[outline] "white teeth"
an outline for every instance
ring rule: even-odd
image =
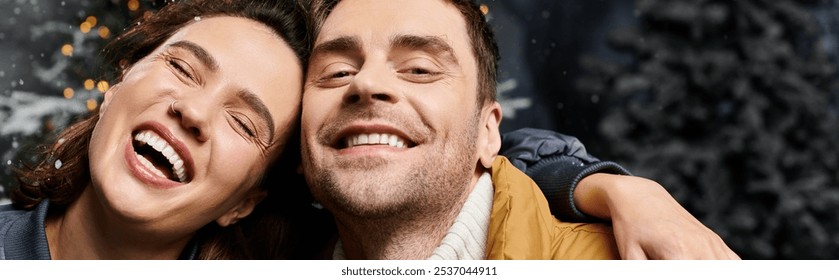
[[[156,143],[152,144],[151,146],[156,150],[160,152],[166,147],[168,146],[168,143],[165,143],[167,142],[163,140],[158,138]]]
[[[148,145],[153,146],[157,143],[159,139],[156,135],[152,135],[151,133],[148,133],[146,138],[148,138],[146,142]]]
[[[374,133],[369,134],[361,134],[350,136],[345,139],[345,143],[347,147],[351,147],[363,145],[387,145],[392,147],[401,148],[405,147],[405,141],[395,135]]]
[[[136,156],[141,163],[142,164],[149,170],[161,177],[166,177],[161,171],[154,167],[154,166],[149,160],[144,157],[140,155],[135,153]]]
[[[172,147],[168,146],[162,150],[162,154],[166,157],[168,158],[174,154],[174,149]]]
[[[168,161],[172,166],[172,172],[180,182],[186,182],[186,177],[184,163],[180,156],[168,142],[152,131],[142,131],[134,136],[134,140],[150,146],[155,150],[161,153]],[[141,159],[141,163],[161,177],[165,177],[165,175],[154,167],[154,165],[143,156],[137,155],[138,158]]]

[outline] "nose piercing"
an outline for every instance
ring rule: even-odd
[[[170,111],[173,115],[177,115],[177,112],[176,112],[174,107],[175,105],[178,101],[177,100],[173,101],[170,105]]]

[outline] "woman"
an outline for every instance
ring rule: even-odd
[[[11,195],[15,209],[4,208],[0,215],[0,259],[159,259],[196,258],[199,243],[223,242],[216,238],[218,228],[232,225],[249,215],[266,194],[266,187],[278,184],[259,184],[271,163],[296,164],[279,158],[286,146],[297,150],[296,137],[302,79],[308,45],[303,17],[297,4],[288,1],[260,0],[237,1],[187,0],[170,4],[144,22],[134,25],[106,48],[105,55],[119,71],[117,82],[106,94],[98,112],[68,128],[41,155],[39,164],[16,171],[21,187]],[[294,160],[300,156],[287,155]]]

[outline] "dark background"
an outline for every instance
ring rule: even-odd
[[[502,52],[499,93],[505,117],[501,128],[506,131],[522,127],[546,128],[579,137],[598,158],[619,162],[635,174],[659,181],[692,213],[723,237],[732,249],[746,259],[839,259],[839,155],[839,74],[836,67],[839,22],[837,0],[743,0],[737,1],[683,0],[555,0],[501,1],[484,1]],[[89,0],[69,1],[43,0],[0,0],[0,165],[0,195],[15,184],[8,167],[21,163],[15,154],[99,104],[102,74],[96,57],[101,46],[136,18],[159,7],[164,1]],[[70,57],[60,51],[66,43],[74,47]],[[89,33],[80,32],[84,21],[93,27]],[[110,29],[108,37],[99,33],[102,26]],[[95,87],[85,87],[86,80],[91,79]]]

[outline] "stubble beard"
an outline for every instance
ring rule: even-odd
[[[395,218],[404,219],[443,218],[438,215],[456,214],[460,209],[469,189],[476,162],[476,148],[474,144],[477,137],[478,125],[478,117],[477,113],[470,121],[468,131],[459,131],[445,139],[440,151],[429,151],[410,166],[380,158],[361,162],[340,162],[333,168],[316,166],[311,153],[305,151],[306,177],[315,198],[336,215],[373,220]]]

